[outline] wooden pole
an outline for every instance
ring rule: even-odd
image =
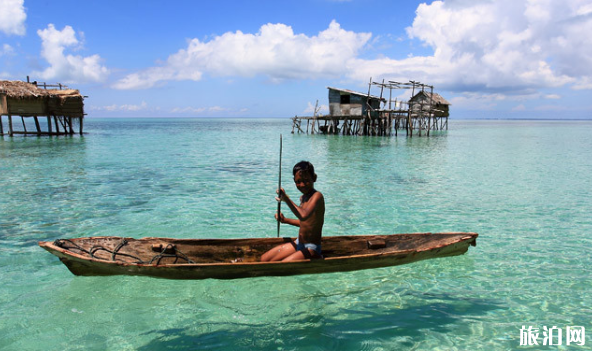
[[[9,136],[11,136],[12,137],[14,133],[13,133],[12,116],[10,115],[8,115],[9,131]]]
[[[280,231],[280,227],[281,221],[280,223],[281,206],[281,190],[280,192],[281,186],[281,170],[282,150],[282,136],[280,133],[280,143],[279,164],[278,190],[280,193],[278,194],[280,197],[280,201],[278,201],[278,205],[277,214],[278,218],[277,225],[277,236],[279,239]]]
[[[21,119],[25,135],[27,133],[27,129],[24,121],[24,117],[21,116]]]
[[[2,115],[0,115],[0,135],[4,135],[2,120]]]
[[[37,134],[41,134],[41,130],[38,118],[37,116],[34,116],[34,118]]]
[[[60,134],[60,130],[58,121],[58,117],[54,115],[54,120],[56,129],[56,133],[59,134]]]
[[[47,117],[48,132],[51,136],[52,132],[52,127],[51,118],[52,117],[48,116]]]
[[[83,118],[85,117],[79,117],[79,134],[82,135],[83,135]]]

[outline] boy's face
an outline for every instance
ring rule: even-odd
[[[313,178],[308,172],[298,171],[294,177],[294,181],[296,186],[301,193],[306,194],[307,194],[314,189],[314,180]]]

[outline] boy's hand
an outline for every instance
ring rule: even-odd
[[[288,198],[289,199],[285,192],[283,188],[281,188],[276,191],[276,193],[280,196],[276,197],[276,199],[278,202],[282,201],[286,202]]]
[[[285,222],[285,218],[283,214],[283,213],[280,212],[280,214],[278,218],[278,214],[276,211],[275,216],[276,220],[280,222],[280,223],[284,223]]]

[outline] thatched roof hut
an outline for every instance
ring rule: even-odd
[[[84,117],[83,104],[83,97],[78,90],[70,89],[43,89],[32,83],[17,81],[0,81],[0,115],[16,115],[24,117],[37,116],[53,116]]]
[[[79,126],[79,133],[82,134],[82,121],[84,117],[84,98],[79,91],[60,85],[49,86],[43,83],[43,89],[35,83],[16,81],[0,81],[0,135],[4,134],[2,116],[8,116],[9,135],[18,134],[47,134],[52,135],[73,134],[75,121]],[[12,120],[12,116],[21,116],[23,131],[14,130]],[[35,131],[27,130],[25,121],[26,117],[33,117],[35,124]],[[43,131],[37,119],[41,116],[47,116],[47,129]],[[47,87],[57,87],[60,89],[47,89]]]

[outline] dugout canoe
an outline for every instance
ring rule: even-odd
[[[316,259],[291,262],[260,262],[261,255],[275,246],[292,240],[292,238],[211,239],[179,239],[150,237],[140,239],[117,237],[91,237],[38,242],[40,246],[59,258],[73,274],[84,276],[134,275],[173,279],[204,279],[208,278],[227,279],[266,276],[281,276],[351,271],[400,265],[427,259],[463,255],[468,249],[469,245],[475,246],[478,233],[425,233],[353,236],[327,236],[322,238],[323,259]]]

